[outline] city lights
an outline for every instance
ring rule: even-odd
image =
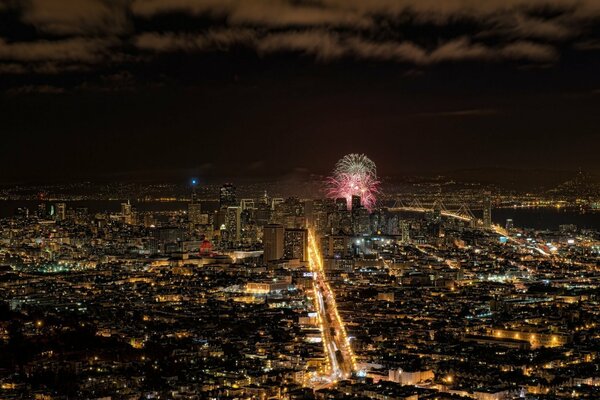
[[[134,399],[155,400],[600,400],[600,0],[0,0],[0,400]]]

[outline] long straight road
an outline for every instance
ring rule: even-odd
[[[313,229],[309,230],[309,246],[308,251],[309,263],[309,267],[313,275],[313,287],[315,298],[315,305],[318,313],[321,332],[322,332],[323,344],[329,360],[329,379],[333,382],[342,379],[348,378],[355,370],[356,361],[348,339],[344,324],[338,312],[334,293],[328,283],[326,278],[322,260]]]

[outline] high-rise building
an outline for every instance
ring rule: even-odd
[[[241,208],[236,206],[229,206],[227,210],[225,221],[226,229],[228,233],[228,238],[230,242],[239,242],[241,235]]]
[[[43,202],[39,204],[37,208],[37,214],[38,218],[43,219],[47,217],[48,213],[47,207],[46,203]]]
[[[55,220],[58,221],[64,221],[66,218],[66,204],[62,202],[55,204]]]
[[[508,233],[510,233],[514,228],[514,224],[512,219],[507,219],[506,222],[505,228]]]
[[[410,242],[410,226],[408,221],[403,220],[401,221],[400,222],[400,227],[401,241],[404,245]]]
[[[356,210],[361,208],[362,207],[361,202],[361,197],[358,195],[352,195],[351,202],[351,206],[352,210]]]
[[[323,237],[321,241],[321,246],[324,258],[333,257],[341,258],[350,256],[352,251],[352,235],[329,235]]]
[[[277,207],[279,205],[285,202],[283,198],[272,198],[271,201],[271,210],[275,210]]]
[[[370,231],[370,217],[369,213],[367,209],[362,207],[356,208],[355,209],[353,205],[352,213],[353,225],[353,229],[354,233],[360,235],[372,233]]]
[[[298,259],[302,262],[307,260],[308,256],[307,254],[308,250],[308,233],[307,229],[285,229],[284,236],[284,257],[288,259]]]
[[[283,225],[277,224],[269,224],[264,226],[263,231],[264,259],[265,261],[269,261],[278,260],[284,257],[284,229]]]
[[[134,217],[132,207],[129,201],[125,202],[127,203],[121,203],[121,219],[124,224],[130,224],[130,225],[134,223]]]
[[[243,209],[240,214],[241,224],[241,241],[242,245],[252,245],[257,242],[258,232],[258,228],[253,216],[255,209]]]
[[[188,220],[190,224],[192,227],[201,224],[202,212],[201,207],[201,203],[194,201],[193,201],[188,204]]]
[[[335,204],[338,211],[346,211],[348,207],[348,205],[346,199],[342,197],[343,198],[336,198],[335,200]]]
[[[157,246],[162,252],[167,253],[181,250],[180,249],[180,243],[183,239],[183,231],[178,227],[173,226],[173,227],[164,226],[164,227],[157,228],[152,231],[153,235],[158,241]]]
[[[254,209],[256,208],[255,205],[254,199],[242,199],[240,203],[242,210]]]
[[[483,206],[483,226],[486,228],[490,228],[492,225],[491,211],[492,205],[491,193],[489,191],[484,193]]]
[[[234,185],[230,183],[225,183],[220,189],[219,198],[220,208],[237,206],[236,189]]]
[[[270,206],[271,205],[260,203],[258,209],[254,211],[254,218],[258,226],[264,226],[268,224],[271,218],[271,214],[272,212]]]

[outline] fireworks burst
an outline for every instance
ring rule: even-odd
[[[352,207],[352,196],[356,195],[361,197],[361,205],[370,211],[374,208],[376,201],[376,196],[379,192],[379,182],[377,178],[375,163],[363,154],[348,154],[338,161],[331,177],[327,181],[328,189],[327,187],[328,196],[332,198],[345,198],[349,209]]]

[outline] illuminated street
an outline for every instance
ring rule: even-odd
[[[313,284],[316,301],[316,306],[319,317],[320,327],[323,337],[323,344],[329,360],[329,375],[330,380],[335,381],[348,378],[355,369],[355,359],[346,332],[343,322],[338,312],[334,294],[327,282],[321,256],[316,242],[314,232],[311,228],[309,231],[309,244],[308,248],[309,262],[310,269],[313,273],[314,282]]]

